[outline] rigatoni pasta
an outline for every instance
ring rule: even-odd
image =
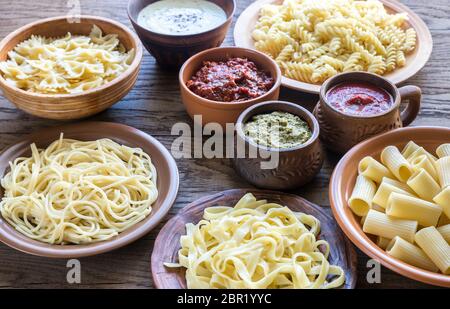
[[[442,208],[437,205],[418,198],[413,197],[397,193],[392,193],[389,198],[388,203],[386,209],[386,214],[393,217],[405,219],[413,220],[417,221],[419,225],[424,226],[436,226],[440,217],[442,213]]]
[[[416,233],[415,237],[415,241],[427,255],[441,271],[444,274],[450,274],[450,247],[449,245],[435,227],[428,227],[422,229]]]
[[[405,240],[400,237],[395,237],[389,244],[386,249],[386,251],[389,255],[394,257],[404,262],[414,266],[434,272],[438,272],[438,268],[423,251],[423,250],[411,243]]]
[[[362,175],[358,175],[355,186],[352,194],[349,200],[349,205],[353,212],[360,216],[365,216],[371,208],[372,201],[375,193],[376,187],[375,183],[373,181]]]
[[[363,227],[363,231],[370,234],[390,239],[399,236],[411,242],[414,240],[414,236],[417,230],[418,226],[417,221],[400,219],[395,218],[388,216],[385,214],[374,210],[370,210],[367,215]]]
[[[429,271],[440,272],[450,275],[450,179],[450,144],[444,144],[436,148],[436,154],[410,140],[404,147],[401,153],[396,146],[386,146],[380,155],[381,164],[376,156],[363,157],[358,165],[358,178],[362,177],[370,179],[375,185],[375,193],[370,201],[366,196],[365,203],[370,206],[370,210],[361,218],[360,222],[364,232],[373,236],[374,242],[389,255],[402,261]],[[386,170],[392,175],[387,175]]]
[[[403,156],[399,151],[397,147],[393,146],[388,146],[382,151],[381,156],[381,160],[384,165],[386,165],[389,170],[401,181],[406,182],[412,174],[412,168],[410,164]]]

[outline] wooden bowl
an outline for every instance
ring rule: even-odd
[[[30,144],[34,142],[39,147],[43,148],[59,138],[60,133],[64,132],[64,137],[82,140],[95,140],[101,138],[109,138],[121,144],[133,147],[139,147],[149,154],[158,173],[157,182],[158,196],[152,207],[152,213],[142,221],[133,226],[111,239],[101,242],[83,245],[53,245],[31,239],[17,231],[0,216],[0,241],[13,248],[29,254],[54,258],[74,258],[94,255],[110,251],[126,245],[145,235],[156,226],[164,217],[172,206],[178,192],[179,178],[177,166],[169,151],[158,141],[149,135],[137,129],[125,125],[105,122],[83,122],[79,123],[47,128],[22,138],[19,142],[3,151],[0,155],[0,174],[2,178],[10,168],[8,163],[18,157],[30,155]],[[0,189],[0,197],[3,197],[3,188]]]
[[[319,124],[315,117],[306,109],[296,104],[280,101],[270,101],[254,105],[245,110],[238,118],[236,126],[236,139],[235,148],[239,145],[245,145],[246,154],[244,158],[236,158],[233,160],[235,170],[246,180],[250,183],[260,188],[280,190],[287,190],[300,187],[311,181],[319,172],[323,164],[324,158],[324,154],[319,137],[320,131]],[[312,133],[311,138],[303,144],[292,148],[278,149],[264,147],[255,143],[245,135],[243,127],[250,118],[259,114],[269,113],[275,111],[287,112],[298,116],[307,123]],[[272,169],[261,169],[261,162],[267,162],[269,153],[278,162],[277,167]],[[253,157],[249,155],[254,152],[250,148],[260,155]],[[237,148],[234,153],[240,153]],[[265,153],[260,153],[261,149]]]
[[[185,106],[188,113],[195,121],[194,116],[198,115],[202,116],[202,124],[213,123],[218,123],[225,128],[226,123],[235,123],[240,114],[247,108],[257,103],[272,100],[278,100],[281,82],[281,72],[275,61],[263,53],[249,49],[236,47],[220,47],[207,50],[197,54],[186,61],[180,70],[179,75],[179,81],[182,101]],[[250,100],[235,102],[222,102],[206,99],[194,93],[186,86],[186,82],[202,67],[204,61],[224,61],[232,57],[246,58],[250,61],[253,61],[259,69],[268,72],[274,79],[275,83],[271,89],[261,96]]]
[[[322,208],[309,202],[301,197],[294,195],[271,191],[266,191],[251,189],[235,189],[204,197],[188,205],[179,212],[176,216],[169,220],[161,230],[156,239],[151,259],[151,265],[153,280],[156,287],[160,289],[186,289],[185,272],[182,268],[176,269],[164,267],[163,263],[168,262],[178,262],[178,251],[180,248],[180,237],[185,234],[185,225],[188,223],[198,223],[201,219],[205,208],[219,205],[224,206],[234,206],[242,196],[249,192],[253,193],[257,199],[266,199],[270,202],[273,202],[288,206],[291,210],[304,213],[315,216],[321,223],[321,232],[319,237],[329,242],[330,246],[330,252],[329,263],[342,267],[346,275],[346,281],[343,288],[350,289],[355,287],[357,277],[356,268],[357,259],[356,254],[352,246],[342,233],[331,216]]]
[[[145,7],[158,0],[129,0],[128,5],[128,16],[134,28],[143,44],[150,54],[154,56],[158,64],[164,69],[179,69],[184,62],[190,57],[204,50],[220,46],[224,40],[231,24],[236,7],[235,0],[209,0],[222,8],[227,15],[226,21],[219,26],[211,30],[197,34],[187,35],[170,35],[153,32],[139,25],[137,21],[139,13]]]
[[[8,52],[21,42],[27,39],[33,34],[48,37],[62,36],[69,32],[76,34],[88,35],[93,25],[97,25],[105,34],[117,34],[121,43],[129,50],[133,48],[137,51],[135,57],[128,69],[115,79],[100,87],[76,94],[42,94],[30,92],[8,85],[0,73],[0,86],[5,97],[20,109],[36,116],[52,119],[77,119],[87,117],[103,111],[123,98],[133,87],[138,77],[142,55],[142,48],[136,35],[125,26],[113,20],[101,17],[91,16],[81,16],[80,23],[69,23],[66,16],[60,16],[37,21],[24,26],[11,33],[0,42],[0,61],[6,60]]]
[[[363,142],[359,144],[352,149],[340,160],[333,173],[330,181],[329,190],[330,201],[334,216],[341,228],[354,244],[369,256],[378,261],[386,267],[400,274],[412,279],[430,284],[447,287],[450,287],[450,276],[431,272],[409,265],[388,255],[384,250],[380,249],[372,239],[364,233],[360,224],[360,219],[353,214],[347,202],[352,192],[355,183],[359,161],[366,156],[372,156],[378,160],[382,150],[387,146],[392,145],[402,148],[411,140],[433,153],[440,144],[450,142],[450,128],[440,127],[412,127],[410,128],[402,128],[379,135]]]
[[[408,7],[394,0],[378,0],[383,3],[387,11],[391,13],[395,13],[404,12],[408,14],[409,19],[408,24],[416,30],[417,34],[417,45],[414,51],[406,56],[406,64],[404,67],[395,69],[394,71],[384,75],[383,76],[395,84],[398,84],[410,78],[420,71],[425,66],[431,55],[433,44],[431,33],[423,20]],[[259,13],[262,6],[273,3],[281,4],[284,0],[258,0],[250,5],[240,16],[237,21],[234,30],[234,40],[236,46],[255,49],[254,42],[252,38],[252,32],[259,17]],[[296,90],[309,93],[319,94],[321,84],[315,84],[307,83],[288,78],[283,76],[282,81],[283,86]]]

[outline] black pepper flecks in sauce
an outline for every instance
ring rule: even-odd
[[[255,63],[244,58],[231,58],[224,62],[205,61],[202,66],[186,84],[189,89],[201,97],[211,100],[223,102],[234,102],[243,101],[259,97],[269,91],[274,86],[274,80],[269,73],[264,72],[258,69]]]
[[[394,103],[392,96],[385,90],[372,84],[364,82],[345,82],[332,87],[326,94],[326,99],[328,103],[338,110],[347,114],[368,116],[382,113],[390,109]]]

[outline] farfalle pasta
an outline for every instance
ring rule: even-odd
[[[259,18],[252,34],[256,49],[267,54],[277,61],[286,77],[309,83],[320,83],[341,72],[358,71],[366,71],[381,75],[392,71],[406,64],[406,55],[415,49],[416,41],[416,33],[414,29],[406,27],[407,14],[403,13],[399,14],[389,14],[379,0],[285,0],[280,4],[268,4],[261,9]]]
[[[197,224],[186,224],[186,235],[182,236],[178,263],[165,263],[169,267],[185,267],[187,287],[191,289],[206,288],[236,288],[240,289],[257,288],[333,288],[341,286],[345,280],[345,273],[341,267],[328,263],[329,245],[325,240],[317,239],[320,232],[320,223],[314,216],[292,211],[287,207],[264,200],[258,200],[249,192],[233,207],[218,206],[206,208],[202,220]]]
[[[49,38],[33,35],[27,40],[17,45],[13,50],[8,53],[8,59],[0,64],[0,73],[9,85],[31,92],[47,94],[66,94],[83,92],[103,85],[116,78],[127,69],[134,59],[135,53],[134,49],[127,51],[120,42],[116,34],[103,35],[100,28],[94,25],[89,36],[73,35],[69,33],[60,38]]]

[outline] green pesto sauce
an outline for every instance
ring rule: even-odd
[[[254,116],[244,125],[244,133],[247,136],[259,145],[271,148],[290,148],[298,146],[308,141],[311,137],[312,133],[307,123],[298,116],[285,112],[276,111],[268,114],[262,114]]]

